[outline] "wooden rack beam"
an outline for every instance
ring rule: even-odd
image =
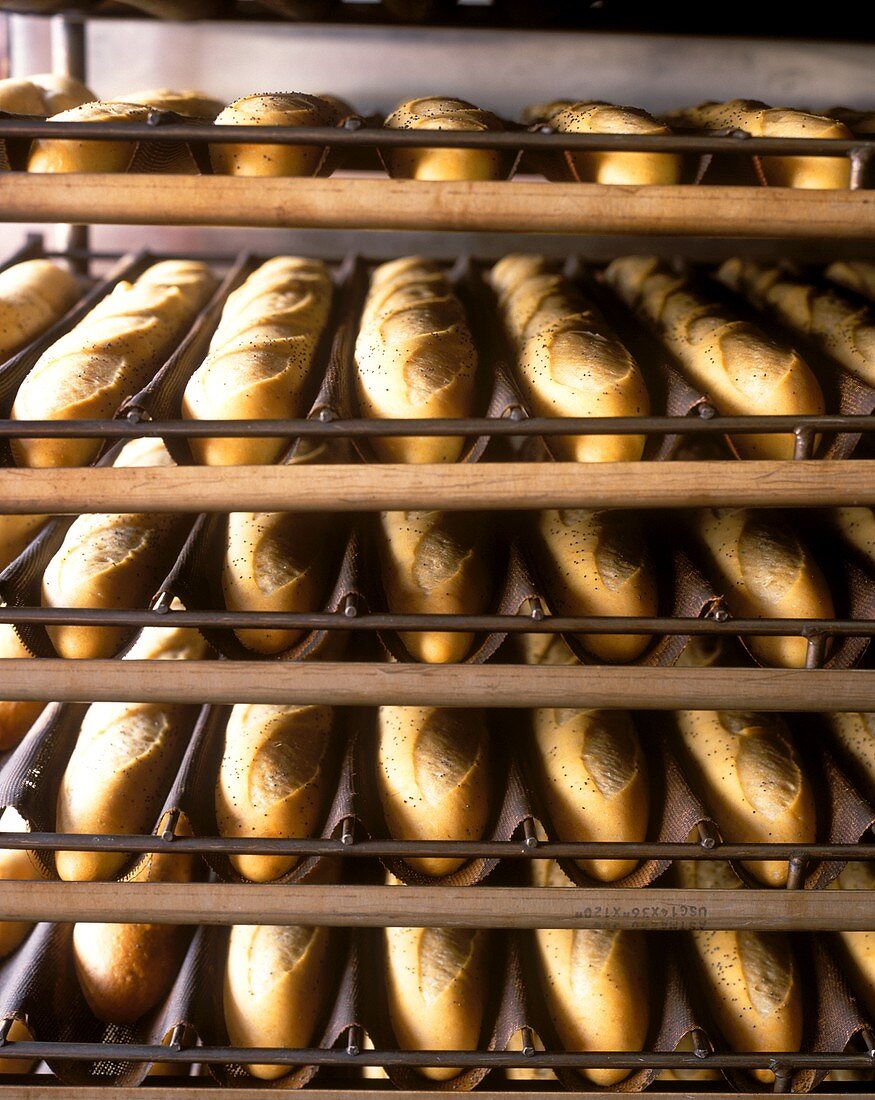
[[[129,922],[181,924],[310,924],[349,927],[410,926],[524,928],[622,928],[654,931],[683,929],[822,930],[875,930],[875,911],[869,891],[844,891],[839,906],[832,892],[811,890],[690,890],[667,888],[632,889],[505,887],[407,887],[309,884],[303,887],[271,884],[0,881],[0,909],[5,919],[30,921]]]
[[[234,704],[240,702],[284,704],[489,706],[496,707],[574,707],[659,710],[684,708],[745,709],[776,711],[875,711],[875,670],[811,670],[711,668],[705,669],[591,666],[441,665],[332,662],[212,661],[62,660],[7,659],[0,661],[0,698],[18,700],[95,701],[150,701]]]
[[[200,467],[108,468],[71,469],[0,469],[0,513],[166,512],[307,510],[337,512],[423,508],[460,509],[527,509],[577,507],[626,507],[645,508],[719,506],[794,507],[875,504],[875,460],[836,462],[806,461],[673,462],[669,463],[484,463],[428,466],[388,464],[317,466]]]
[[[145,1084],[139,1087],[99,1086],[100,1100],[230,1100],[276,1100],[277,1090],[271,1087],[234,1087],[233,1092],[224,1087],[203,1087],[163,1077],[161,1086]],[[303,1089],[295,1091],[296,1100],[359,1100],[409,1100],[434,1100],[435,1091],[405,1090],[402,1094],[396,1089],[368,1088],[364,1086]],[[0,1100],[94,1100],[96,1090],[94,1085],[80,1086],[29,1083],[46,1078],[29,1077],[26,1084],[0,1085]],[[723,1090],[660,1091],[647,1090],[648,1100],[730,1100],[762,1100],[764,1093],[740,1093]],[[487,1090],[477,1089],[477,1100],[556,1100],[564,1094],[556,1090]],[[574,1091],[575,1100],[604,1100],[604,1092]],[[849,1094],[817,1091],[818,1100],[848,1100]]]
[[[715,186],[632,186],[524,181],[435,182],[372,178],[255,178],[216,176],[4,173],[0,180],[0,219],[7,221],[206,225],[357,229],[492,231],[786,238],[875,238],[875,192]]]

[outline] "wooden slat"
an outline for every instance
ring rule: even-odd
[[[782,506],[875,504],[875,459],[840,463],[812,461],[760,462],[594,463],[491,463],[430,466],[392,465],[223,467],[220,475],[214,468],[186,467],[63,469],[0,469],[0,511],[11,513],[58,513],[144,511],[312,510],[343,511],[425,508],[460,509],[520,509],[577,507]]]
[[[0,179],[0,216],[3,220],[124,224],[240,225],[259,227],[555,232],[560,233],[830,238],[838,237],[875,238],[875,196],[869,191],[828,191],[716,186],[613,186],[517,180],[510,182],[433,182],[371,178],[288,179],[143,175],[38,175],[6,172]]]
[[[653,930],[712,928],[847,930],[875,930],[875,908],[869,891],[843,891],[705,890],[616,888],[611,890],[579,888],[426,887],[346,886],[206,883],[99,883],[0,881],[0,910],[6,919],[100,922],[151,922],[177,924],[316,924],[359,927],[408,926],[528,928],[539,927],[619,928]]]
[[[236,1087],[232,1090],[178,1083],[160,1085],[148,1084],[134,1088],[99,1085],[99,1100],[230,1100],[276,1100],[277,1089],[268,1087]],[[400,1100],[434,1100],[434,1091],[383,1089],[332,1086],[329,1091],[325,1088],[295,1090],[296,1100]],[[30,1084],[4,1085],[0,1076],[0,1100],[59,1100],[94,1100],[97,1089],[93,1086]],[[722,1091],[654,1091],[650,1089],[646,1092],[649,1100],[728,1100],[762,1100],[763,1093],[754,1094]],[[555,1100],[563,1094],[554,1090],[478,1090],[475,1094],[479,1100]],[[575,1100],[604,1100],[604,1092],[574,1091]],[[849,1093],[817,1092],[818,1100],[847,1100]]]
[[[747,709],[776,711],[875,710],[875,670],[704,669],[591,666],[439,665],[331,662],[291,663],[235,661],[201,662],[0,659],[0,699],[72,701],[147,701],[217,703],[319,703],[339,705],[411,705],[522,707],[560,706],[657,710],[682,708]]]

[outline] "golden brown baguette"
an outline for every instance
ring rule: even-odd
[[[333,555],[326,553],[330,533],[324,516],[314,516],[304,513],[231,513],[228,517],[222,571],[222,586],[226,607],[234,611],[265,611],[312,612],[321,610],[332,579]],[[239,629],[235,633],[243,645],[257,653],[270,654],[286,651],[301,638],[304,632],[300,629]]]
[[[691,931],[702,991],[716,1024],[732,1051],[745,1052],[798,1052],[802,1042],[803,1010],[800,978],[789,939],[785,934],[744,930]],[[772,1070],[752,1070],[754,1078],[769,1084],[775,1079]]]
[[[46,117],[78,106],[94,99],[93,93],[82,83],[70,77],[52,73],[32,75],[25,79],[7,78],[0,81],[0,110],[16,114]]]
[[[67,833],[110,833],[137,834],[151,831],[183,754],[197,714],[197,707],[181,704],[147,703],[94,703],[87,710],[59,787],[56,810],[56,830]],[[198,632],[190,628],[146,628],[123,659],[140,660],[199,660],[206,655],[206,643]],[[54,858],[60,879],[92,881],[113,878],[131,858],[124,853],[59,851]]]
[[[36,173],[114,173],[128,171],[138,148],[137,141],[86,141],[49,138],[34,140],[28,160],[28,171]],[[141,105],[116,102],[93,101],[81,104],[53,115],[48,121],[79,123],[146,123],[150,109]]]
[[[450,708],[381,706],[378,711],[377,783],[386,823],[392,838],[415,840],[477,840],[483,836],[491,817],[493,793],[490,778],[490,744],[484,716],[481,711]],[[465,862],[461,858],[411,858],[409,864],[425,875],[440,876],[452,873]]]
[[[707,568],[733,616],[745,618],[833,618],[833,601],[823,573],[809,550],[794,530],[778,515],[755,509],[700,509],[689,518],[690,529],[707,562]],[[803,637],[750,637],[745,640],[753,655],[765,664],[781,667],[804,667],[808,644]]]
[[[584,101],[560,100],[543,106],[528,109],[528,122],[541,121],[559,133],[600,134],[627,134],[647,136],[670,135],[670,128],[641,108],[616,105],[601,101]],[[610,151],[587,151],[568,154],[576,174],[581,181],[605,184],[674,184],[680,181],[681,157],[677,154]]]
[[[328,706],[257,705],[239,704],[232,708],[225,730],[223,751],[216,783],[215,801],[217,826],[222,837],[253,837],[304,838],[314,836],[322,823],[334,787],[336,744],[334,710]],[[255,881],[270,881],[288,873],[298,862],[298,857],[233,855],[229,859],[240,874]]]
[[[645,382],[635,361],[600,312],[572,281],[552,270],[548,261],[542,257],[510,255],[499,261],[492,270],[491,281],[497,293],[502,316],[516,350],[517,376],[535,416],[615,417],[649,415],[650,404]],[[551,436],[550,445],[559,458],[572,461],[627,461],[641,459],[645,436]]]
[[[18,1058],[14,1059],[7,1058],[0,1060],[0,1074],[28,1074],[36,1064],[36,1060]],[[35,1037],[28,1027],[20,1019],[14,1019],[7,1035],[8,1042],[32,1042]]]
[[[864,261],[834,261],[825,270],[824,275],[833,282],[845,288],[853,291],[875,302],[875,263]]]
[[[732,290],[743,295],[757,308],[763,310],[792,331],[810,339],[820,350],[869,386],[875,386],[875,314],[867,305],[852,301],[835,290],[820,287],[782,271],[779,266],[733,257],[723,263],[717,273],[718,279]]]
[[[605,711],[570,708],[539,708],[532,712],[532,739],[534,767],[544,802],[558,839],[565,842],[620,841],[642,841],[646,838],[650,804],[646,763],[630,713],[623,711]],[[575,862],[589,875],[604,882],[614,881],[632,872],[638,864],[635,860],[581,859]]]
[[[840,507],[829,510],[830,523],[870,566],[875,574],[875,513],[870,507]]]
[[[848,761],[853,764],[852,779],[875,796],[875,713],[867,712],[827,713],[824,717],[835,739]]]
[[[388,148],[383,151],[383,158],[391,177],[424,180],[489,180],[500,179],[507,175],[506,159],[500,151],[484,149],[422,148]],[[497,116],[466,101],[444,97],[423,97],[401,103],[384,121],[386,129],[483,132],[504,130],[504,125]]]
[[[491,575],[489,546],[480,517],[470,514],[429,511],[379,513],[379,553],[383,585],[389,612],[396,614],[483,614],[489,610],[493,588]],[[422,631],[401,633],[401,640],[414,659],[428,663],[450,663],[465,660],[475,635],[465,632]]]
[[[870,1015],[875,1013],[875,931],[839,931],[837,935],[840,941],[842,956],[852,987]],[[830,885],[834,889],[870,891],[870,897],[875,897],[875,867],[871,862],[850,862]]]
[[[27,850],[11,849],[0,849],[0,880],[36,881],[43,877],[37,865]],[[0,921],[0,959],[4,958],[21,944],[33,926],[29,921]],[[0,815],[0,832],[22,833],[29,831],[26,821],[12,806],[5,808]],[[4,1060],[0,1060],[1,1072]]]
[[[327,322],[332,298],[332,281],[322,261],[279,255],[259,267],[227,299],[206,358],[187,383],[182,402],[183,416],[190,419],[292,419],[305,414],[304,399],[316,348]],[[191,450],[198,462],[213,465],[238,465],[270,463],[278,459],[291,441],[282,438],[192,439]]]
[[[21,262],[0,272],[0,363],[23,348],[57,321],[74,305],[79,296],[78,284],[71,274],[52,261],[43,259],[34,259]]]
[[[675,273],[657,258],[629,256],[612,261],[604,275],[618,296],[648,323],[674,356],[689,382],[711,398],[718,411],[725,415],[788,414],[822,414],[826,408],[819,384],[808,366],[791,347],[777,344],[756,326],[713,297],[703,287]],[[792,434],[751,435],[732,436],[733,445],[741,457],[767,459],[793,458],[795,440]]]
[[[214,276],[202,262],[171,260],[151,265],[133,284],[123,280],[74,327],[45,351],[19,387],[12,410],[13,419],[74,419],[111,418],[123,400],[145,385],[177,344],[217,284]],[[98,439],[20,439],[12,442],[13,457],[18,465],[41,467],[86,465],[96,457],[103,442]]]
[[[490,979],[489,960],[489,936],[487,930],[395,927],[385,929],[387,994],[390,1019],[399,1050],[476,1050],[482,1029]],[[457,1067],[416,1067],[421,1075],[433,1081],[448,1081],[460,1073]]]
[[[384,264],[374,271],[355,346],[356,384],[362,415],[377,418],[460,418],[472,415],[477,354],[463,307],[437,263],[412,256]],[[381,461],[412,463],[455,462],[461,455],[465,442],[462,437],[385,437],[372,439],[373,450]]]
[[[543,511],[538,513],[532,542],[536,560],[550,604],[557,615],[568,616],[610,615],[631,616],[655,616],[658,610],[655,572],[640,525],[630,513],[573,509]],[[600,661],[629,662],[640,656],[650,643],[647,635],[593,635],[579,635],[581,644]]]
[[[190,89],[180,90],[157,88],[117,96],[113,101],[149,107],[161,110],[172,111],[184,116],[215,120],[224,108],[224,104],[220,101],[212,98],[199,91]]]
[[[789,108],[771,107],[761,101],[737,99],[726,102],[709,102],[668,115],[669,123],[699,130],[742,130],[754,137],[773,138],[801,138],[850,140],[853,136],[847,126],[833,118]],[[805,156],[766,156],[761,159],[763,175],[771,186],[817,189],[845,189],[850,184],[850,163],[846,157]]]
[[[592,929],[537,929],[534,934],[547,1007],[560,1041],[565,1049],[571,1051],[623,1050],[632,1052],[644,1048],[649,1026],[648,962],[643,935],[636,931]],[[582,1067],[580,1073],[598,1086],[616,1085],[628,1076],[629,1069],[597,1069]]]
[[[331,944],[329,929],[322,927],[236,925],[230,929],[224,983],[224,1015],[230,1041],[233,1046],[302,1048],[313,1044],[318,1038],[316,1030],[329,1005]],[[292,1067],[280,1065],[250,1064],[246,1068],[255,1077],[267,1080],[277,1079],[291,1072]]]
[[[0,751],[4,751],[18,744],[39,716],[47,703],[40,701],[2,700],[0,704]],[[12,624],[0,624],[0,661],[7,658],[16,659],[32,658],[33,654],[21,642]]]
[[[694,784],[728,843],[813,843],[816,838],[816,814],[812,786],[794,746],[789,729],[779,715],[716,711],[679,711],[676,717],[681,742]],[[768,886],[786,886],[788,871],[787,861],[749,861],[744,864],[751,874]]]
[[[342,116],[336,102],[316,96],[293,92],[289,93],[264,93],[248,95],[236,100],[219,113],[215,120],[215,125],[314,127],[331,127],[337,125]],[[315,173],[325,150],[321,146],[216,144],[210,146],[210,159],[215,173],[245,176],[306,176]]]

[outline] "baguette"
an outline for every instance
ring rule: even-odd
[[[492,590],[489,549],[482,524],[476,515],[430,511],[384,512],[379,515],[379,553],[383,585],[389,612],[395,614],[482,614],[489,610]],[[474,633],[424,631],[402,633],[401,638],[409,653],[417,660],[428,663],[452,663],[464,660],[474,640]]]
[[[775,138],[798,138],[851,140],[853,135],[847,126],[833,118],[789,108],[776,108],[755,100],[736,99],[728,102],[709,102],[668,115],[668,122],[697,130],[742,130],[752,137]],[[762,171],[765,179],[771,186],[816,189],[847,189],[850,184],[850,163],[846,157],[766,156],[761,158]]]
[[[654,616],[658,610],[655,572],[640,526],[635,517],[627,513],[578,509],[544,510],[537,514],[534,551],[550,605],[558,615],[579,616],[599,615]],[[582,645],[599,660],[611,662],[629,662],[639,658],[651,641],[647,635],[594,635],[578,635]]]
[[[870,1015],[875,1014],[875,931],[839,931],[838,935],[847,972],[854,990]],[[838,889],[875,891],[875,868],[870,862],[851,862],[829,886]]]
[[[322,261],[282,256],[267,261],[228,297],[205,359],[186,384],[181,411],[187,419],[292,419],[305,414],[306,385],[310,377],[315,352],[329,316],[333,282]],[[190,445],[196,461],[211,465],[239,465],[273,463],[290,444],[287,438],[192,439]]]
[[[483,1026],[490,978],[488,933],[484,930],[453,928],[412,928],[390,927],[385,929],[387,994],[390,1019],[399,1050],[477,1050]],[[458,1067],[441,1066],[415,1067],[423,1077],[433,1081],[449,1081],[460,1072]]]
[[[13,748],[20,742],[42,712],[47,703],[39,701],[4,700],[0,702],[0,752]],[[32,658],[34,656],[22,643],[12,624],[0,624],[0,661],[7,658],[16,659]]]
[[[690,933],[703,994],[714,1020],[731,1050],[739,1052],[796,1052],[802,1043],[803,1016],[802,993],[799,974],[788,937],[781,933],[740,930],[694,931]],[[774,1082],[772,1070],[759,1069],[751,1071],[755,1078],[764,1083]]]
[[[875,798],[875,713],[844,712],[823,715],[833,737],[838,744],[843,754],[853,766],[851,777],[869,792],[870,797]]]
[[[84,419],[112,417],[124,399],[145,385],[181,338],[217,284],[214,276],[204,264],[192,261],[163,261],[148,268],[133,284],[123,280],[74,327],[45,351],[19,387],[12,410],[12,419]],[[101,439],[17,439],[10,445],[18,465],[41,467],[76,466],[89,464],[100,453]]]
[[[184,752],[199,709],[193,705],[156,703],[94,703],[87,710],[59,787],[56,808],[56,830],[63,833],[104,833],[134,835],[153,830],[158,814]],[[200,660],[206,655],[206,643],[198,632],[190,628],[149,628],[143,631],[124,659],[139,660]],[[112,879],[130,859],[126,853],[57,851],[54,862],[61,880],[91,881]]]
[[[730,843],[813,843],[816,838],[816,814],[812,786],[795,749],[789,729],[779,716],[725,711],[679,711],[676,716],[680,739],[694,781],[725,840]],[[746,861],[745,866],[756,879],[768,886],[783,887],[787,882],[789,864],[785,861]]]
[[[111,173],[126,172],[130,167],[138,148],[138,141],[86,141],[49,138],[33,140],[27,166],[29,173]],[[54,114],[48,121],[52,122],[130,124],[146,123],[150,108],[135,104],[93,101]]]
[[[646,839],[649,816],[649,795],[646,762],[629,712],[540,707],[532,712],[532,741],[534,769],[545,804],[559,842],[619,841],[642,842]],[[637,865],[637,860],[579,859],[577,863],[589,876],[604,882],[611,882],[630,874]]]
[[[223,752],[216,783],[215,804],[219,835],[229,837],[253,837],[304,838],[314,836],[322,823],[333,789],[334,772],[333,759],[336,753],[335,714],[330,706],[276,706],[239,704],[233,707],[225,729]],[[288,873],[299,862],[296,856],[265,856],[231,855],[231,863],[243,877],[260,882],[274,880]]]
[[[4,569],[16,559],[33,540],[50,517],[46,515],[15,515],[10,514],[0,516],[0,570]]]
[[[115,98],[112,102],[124,103],[145,106],[150,108],[174,112],[187,117],[215,120],[225,107],[223,103],[210,97],[199,91],[188,89],[179,91],[165,88],[158,88],[122,95]]]
[[[437,181],[458,180],[497,180],[507,176],[506,158],[501,151],[485,149],[419,148],[396,148],[384,149],[382,154],[390,177]],[[396,130],[420,130],[477,132],[504,131],[504,125],[497,116],[466,101],[447,97],[424,97],[403,102],[385,119],[384,128]]]
[[[15,114],[47,117],[78,106],[94,99],[93,93],[82,83],[70,77],[52,73],[32,75],[25,79],[6,78],[0,81],[0,110]]]
[[[477,353],[462,304],[436,263],[414,257],[383,264],[373,272],[370,290],[364,306],[355,347],[356,386],[363,416],[389,418],[461,418],[473,414]],[[455,462],[460,458],[465,442],[462,437],[374,437],[371,446],[380,461],[411,463]]]
[[[265,611],[310,612],[321,610],[332,576],[333,555],[326,553],[330,533],[324,517],[298,513],[231,513],[228,517],[222,572],[222,586],[226,608],[233,611]],[[264,654],[274,654],[287,650],[304,635],[301,629],[239,629],[234,632],[242,644],[252,651]]]
[[[833,526],[865,561],[875,574],[875,511],[865,507],[839,507],[831,510],[829,515]]]
[[[826,581],[816,561],[794,530],[777,515],[743,508],[729,509],[700,509],[689,520],[691,531],[707,562],[707,566],[725,599],[729,610],[735,617],[816,618],[834,618],[833,601]],[[780,667],[805,667],[807,643],[804,637],[752,637],[747,638],[747,645],[755,657],[764,664]]]
[[[17,1059],[5,1058],[0,1060],[0,1074],[29,1074],[38,1061],[31,1059]],[[35,1037],[27,1025],[18,1019],[13,1019],[6,1039],[11,1042],[33,1042]]]
[[[875,263],[864,261],[849,261],[835,261],[826,268],[824,274],[829,280],[870,300],[875,302]]]
[[[594,929],[537,929],[534,934],[548,1012],[564,1050],[579,1052],[609,1050],[637,1051],[643,1049],[649,1028],[648,962],[643,935],[634,931]],[[581,1067],[578,1072],[598,1086],[615,1086],[629,1075],[630,1069],[597,1069]]]
[[[378,741],[376,766],[379,795],[389,833],[393,838],[407,840],[476,840],[482,838],[491,819],[493,794],[490,781],[490,743],[485,719],[481,711],[448,708],[380,706],[377,716]],[[456,858],[411,858],[408,864],[426,876],[445,876],[457,870],[466,861]]]
[[[0,272],[0,363],[23,348],[57,321],[72,307],[79,297],[79,289],[74,277],[54,262],[43,259],[34,259],[21,262]]]
[[[875,313],[867,304],[856,303],[834,290],[820,287],[793,276],[770,264],[736,258],[723,262],[716,275],[724,285],[747,298],[753,306],[766,312],[779,322],[812,341],[820,350],[870,387],[875,387]]]
[[[35,881],[43,877],[37,865],[27,850],[13,849],[0,849],[0,880]],[[29,921],[0,921],[0,959],[5,958],[23,942],[33,926]],[[30,831],[26,821],[13,807],[8,806],[0,814],[0,832],[22,833]],[[0,1069],[5,1061],[0,1060]]]
[[[592,134],[628,134],[646,136],[665,136],[671,133],[669,127],[640,108],[615,105],[601,101],[585,101],[559,100],[540,108],[533,108],[528,113],[530,121],[540,121],[559,133]],[[582,181],[609,184],[643,185],[650,184],[674,184],[680,182],[681,158],[678,154],[609,151],[567,153],[577,178]]]
[[[546,259],[510,255],[496,264],[490,277],[498,295],[501,313],[516,349],[517,374],[534,415],[589,417],[642,416],[650,414],[649,396],[637,363],[596,308],[569,279],[551,271]],[[550,445],[560,459],[575,461],[628,461],[642,458],[645,436],[551,436]]]
[[[316,96],[299,93],[261,93],[246,96],[236,100],[218,114],[214,124],[225,126],[245,126],[334,127],[340,122],[342,115],[336,102]],[[326,151],[322,146],[216,144],[210,146],[210,157],[214,173],[222,175],[283,177],[314,175]]]
[[[673,273],[666,264],[655,258],[629,256],[613,261],[605,271],[606,279],[621,299],[654,329],[675,358],[690,383],[706,393],[723,415],[792,414],[821,414],[826,410],[823,395],[815,376],[799,355],[789,346],[777,344],[761,330],[689,280]],[[793,457],[795,442],[793,434],[753,435],[732,436],[733,445],[742,458],[783,459]]]
[[[236,925],[231,928],[228,944],[223,995],[225,1021],[230,1042],[233,1046],[304,1048],[318,1038],[316,1030],[329,1005],[331,947],[330,930],[322,927]],[[291,1067],[282,1065],[250,1064],[245,1068],[257,1079],[274,1080],[291,1073]]]

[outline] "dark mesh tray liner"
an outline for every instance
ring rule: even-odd
[[[491,756],[490,775],[493,799],[493,812],[482,839],[492,841],[513,839],[524,821],[533,817],[528,792],[521,775],[513,734],[513,717],[501,711],[487,711],[486,715],[489,732],[489,745]],[[376,714],[375,710],[362,713],[360,734],[357,747],[356,772],[360,823],[371,838],[388,838],[392,836],[384,816],[379,792],[377,772],[377,737]],[[500,864],[498,858],[479,858],[467,860],[457,870],[442,876],[428,875],[413,867],[402,857],[390,857],[380,860],[386,869],[407,885],[434,886],[472,886],[484,880]]]
[[[166,603],[175,596],[190,610],[226,610],[221,584],[222,550],[226,516],[221,514],[202,514],[197,520],[162,590]],[[341,630],[309,630],[291,647],[276,654],[262,654],[246,648],[231,628],[202,627],[199,631],[216,652],[228,659],[258,661],[294,661],[306,659],[329,659],[340,656],[348,640],[348,632]],[[350,599],[355,602],[362,600],[359,539],[354,527],[344,539],[336,539],[333,555],[336,562],[335,579],[318,611],[322,613],[339,613]]]
[[[188,767],[181,770],[177,805],[197,836],[214,837],[220,836],[216,819],[215,802],[217,778],[224,747],[224,732],[231,708],[208,706],[203,708],[196,731],[196,741],[187,760]],[[327,804],[324,818],[314,835],[323,839],[340,839],[344,820],[356,817],[355,734],[342,709],[335,711],[334,751],[334,792]],[[273,881],[284,883],[300,883],[308,881],[332,857],[302,856],[290,871]],[[251,881],[239,873],[226,854],[210,853],[203,857],[220,880],[232,882]]]

